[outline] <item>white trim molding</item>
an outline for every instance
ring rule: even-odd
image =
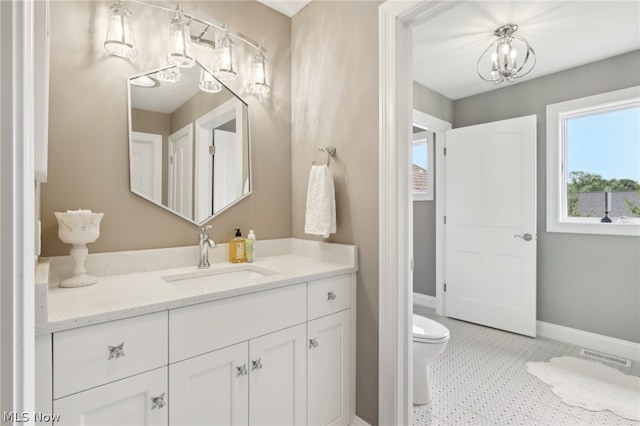
[[[384,425],[405,425],[411,423],[412,396],[411,374],[411,341],[409,333],[412,320],[412,292],[410,288],[412,245],[411,228],[410,143],[410,133],[412,121],[412,98],[411,25],[445,9],[452,7],[453,1],[423,1],[389,0],[379,7],[379,240],[379,334],[378,423]]]
[[[444,150],[446,145],[445,135],[447,130],[452,129],[452,124],[422,112],[414,109],[413,112],[413,121],[418,124],[435,133],[436,140],[434,146],[435,180],[435,193],[439,195],[434,198],[436,214],[436,284],[435,308],[437,315],[444,315],[444,234],[445,230],[444,223],[446,194],[444,190],[445,162]]]
[[[640,236],[640,220],[630,218],[628,223],[619,222],[607,223],[601,223],[599,218],[583,218],[567,217],[566,207],[567,203],[566,183],[568,178],[566,164],[567,148],[565,143],[566,127],[565,123],[567,119],[593,114],[595,110],[612,110],[637,106],[640,98],[640,86],[628,88],[548,105],[546,109],[546,160],[547,168],[546,191],[547,202],[546,215],[546,232],[557,232],[607,235]]]
[[[0,1],[0,26],[3,30],[0,45],[0,154],[0,257],[0,308],[2,320],[0,324],[0,411],[7,413],[33,413],[35,406],[35,342],[34,296],[35,256],[35,178],[34,158],[35,86],[34,51],[35,47],[34,18],[34,0],[20,1]]]
[[[633,360],[640,361],[640,343],[637,343],[576,329],[545,322],[541,321],[537,321],[537,332],[539,337],[544,337],[565,342],[582,347]]]
[[[413,301],[414,305],[418,305],[424,307],[434,309],[436,309],[436,297],[422,294],[420,293],[414,292],[413,295]]]

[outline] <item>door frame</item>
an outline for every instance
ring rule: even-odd
[[[182,216],[186,217],[190,220],[193,220],[193,159],[194,151],[193,128],[193,123],[188,123],[183,127],[169,135],[168,140],[168,158],[167,162],[168,170],[168,205],[170,210],[177,212]],[[175,176],[175,168],[173,163],[174,159],[174,148],[173,144],[175,140],[183,137],[188,136],[190,140],[191,154],[191,164],[190,183],[189,191],[191,199],[190,202],[189,215],[187,215],[176,207],[176,203],[175,199],[177,189],[174,182]]]
[[[444,182],[445,170],[446,164],[444,160],[444,147],[446,146],[445,131],[452,129],[452,124],[415,109],[413,109],[413,123],[434,133],[435,133],[434,153],[435,181],[434,196],[433,201],[435,202],[436,258],[436,313],[439,315],[444,315],[444,235],[445,229],[443,220],[444,216],[444,210],[446,203],[446,196]],[[410,231],[413,235],[413,223],[410,223],[411,230]]]
[[[153,175],[152,179],[154,183],[152,193],[150,196],[143,194],[138,194],[145,198],[150,199],[155,202],[162,204],[162,135],[142,132],[132,131],[131,134],[131,147],[130,158],[132,158],[133,146],[137,143],[146,143],[152,146],[152,160],[153,166],[152,175]],[[132,184],[133,178],[131,169],[130,172],[130,185]]]
[[[411,27],[456,6],[456,2],[432,0],[422,1],[388,0],[379,7],[379,341],[378,422],[382,424],[409,424],[411,419],[412,399],[410,384],[411,344],[409,332],[412,321],[412,292],[409,287],[411,252],[409,231],[410,223],[410,145],[399,141],[408,141],[412,122],[412,79],[411,48],[412,42]]]

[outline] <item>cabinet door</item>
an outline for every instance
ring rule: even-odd
[[[249,342],[250,394],[249,425],[301,425],[306,424],[306,324],[295,326],[254,339]]]
[[[350,364],[350,310],[340,312],[308,322],[308,424],[313,425],[348,425],[350,421],[350,381],[351,377]]]
[[[206,426],[221,425],[246,425],[248,421],[248,342],[243,342],[229,347],[195,357],[169,366],[169,382],[171,390],[172,402],[170,413],[170,425]]]
[[[54,401],[54,413],[61,414],[60,421],[55,424],[75,426],[95,426],[120,425],[145,426],[168,425],[167,368],[164,367],[59,399]]]

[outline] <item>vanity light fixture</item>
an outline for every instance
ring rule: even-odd
[[[188,25],[184,22],[184,16],[182,8],[178,5],[176,9],[176,12],[170,26],[170,32],[167,58],[167,62],[176,66],[186,68],[190,68],[194,66],[195,62],[192,49],[190,30]]]
[[[215,67],[213,71],[216,78],[223,81],[231,81],[236,80],[238,76],[237,71],[237,64],[235,50],[235,44],[231,38],[228,25],[224,23],[223,28],[224,34],[217,40],[215,52],[216,57],[215,62]]]
[[[147,75],[143,75],[130,80],[131,84],[139,87],[148,88],[154,88],[159,86],[160,85],[159,81],[155,78],[151,76]]]
[[[193,42],[215,50],[213,74],[220,81],[230,81],[238,79],[238,67],[234,40],[239,40],[259,51],[252,59],[250,80],[248,88],[250,93],[262,94],[270,91],[267,66],[266,51],[261,45],[242,34],[231,30],[228,25],[209,19],[204,19],[185,12],[179,4],[173,8],[167,3],[154,0],[133,0],[139,4],[175,13],[171,23],[167,62],[175,67],[160,71],[154,75],[155,84],[144,87],[156,87],[159,82],[176,82],[180,80],[180,71],[177,67],[192,67],[196,61],[192,47]],[[107,35],[104,45],[106,50],[113,55],[129,58],[136,56],[137,52],[129,19],[131,12],[125,7],[124,0],[117,0],[111,7],[111,13]],[[201,82],[204,87],[216,88],[221,84],[216,80],[210,82],[210,73],[201,74]],[[223,32],[222,36],[215,42],[214,30],[219,30]],[[192,28],[197,36],[191,35]]]
[[[181,74],[179,69],[176,65],[172,67],[168,68],[156,72],[155,76],[159,81],[164,82],[171,83],[175,83],[179,82],[181,78]]]
[[[137,52],[133,35],[131,28],[130,19],[131,13],[126,7],[123,0],[119,0],[110,7],[110,14],[106,36],[104,44],[104,48],[111,54],[119,57],[130,58],[137,56]]]
[[[204,92],[211,93],[217,93],[222,91],[222,86],[220,82],[215,79],[213,75],[203,68],[202,67],[200,74],[199,88]]]
[[[477,65],[477,70],[478,74],[483,80],[493,82],[499,84],[505,81],[512,82],[516,79],[525,76],[535,67],[536,57],[534,50],[525,39],[514,34],[518,29],[518,25],[512,24],[507,24],[497,28],[493,33],[497,37],[482,54],[478,60]]]
[[[251,71],[251,80],[248,87],[250,92],[256,94],[263,94],[269,92],[270,88],[268,83],[267,68],[267,60],[264,55],[262,46],[260,44],[260,50],[253,59]]]

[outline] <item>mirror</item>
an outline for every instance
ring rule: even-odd
[[[129,135],[130,191],[160,206],[197,225],[201,225],[250,194],[252,186],[250,168],[250,146],[247,104],[212,76],[207,69],[198,64],[191,68],[178,68],[171,66],[131,77],[129,81]]]

